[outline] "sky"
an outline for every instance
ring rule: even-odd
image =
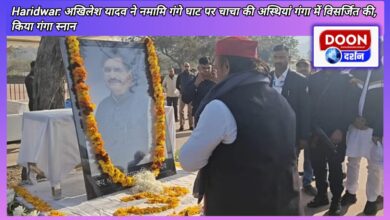
[[[309,59],[310,59],[311,49],[311,37],[309,36],[296,36],[295,38],[299,41],[298,50],[299,50],[299,54],[302,58]]]

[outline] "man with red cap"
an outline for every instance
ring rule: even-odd
[[[233,216],[284,215],[301,215],[299,188],[295,148],[295,114],[285,99],[275,90],[270,87],[269,72],[269,68],[258,60],[257,52],[258,43],[247,38],[239,37],[229,37],[218,41],[216,45],[216,67],[219,81],[202,101],[195,115],[199,119],[198,124],[188,141],[183,146],[180,153],[180,161],[184,170],[191,171],[200,170],[199,190],[200,198],[204,197],[205,215]]]

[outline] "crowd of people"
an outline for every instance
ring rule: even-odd
[[[272,52],[273,70],[264,62],[258,58],[258,42],[242,37],[228,37],[217,41],[215,48],[215,59],[213,63],[208,57],[201,57],[198,61],[197,74],[193,74],[190,64],[186,62],[182,73],[175,74],[173,67],[162,83],[167,95],[167,104],[174,107],[176,121],[180,121],[180,131],[184,130],[184,106],[188,108],[189,129],[193,131],[187,142],[181,147],[179,159],[184,171],[199,171],[194,186],[194,195],[200,201],[204,200],[204,215],[304,215],[300,200],[299,184],[304,192],[314,197],[307,205],[308,208],[315,208],[329,205],[328,215],[341,215],[341,207],[355,203],[358,184],[359,166],[362,157],[368,160],[366,192],[367,200],[363,212],[367,215],[375,215],[378,210],[377,206],[383,199],[383,64],[374,69],[345,70],[330,68],[312,71],[310,60],[300,59],[294,64],[291,60],[290,50],[285,44],[275,45]],[[304,153],[304,170],[301,185],[297,170],[297,159],[302,149]],[[348,156],[345,186],[342,164]],[[330,201],[328,197],[328,187],[332,196]],[[315,188],[311,184],[314,178]]]
[[[187,105],[187,117],[189,126],[189,130],[193,130],[197,121],[195,115],[201,101],[209,91],[216,83],[216,69],[212,67],[212,63],[209,57],[206,56],[199,58],[197,70],[192,68],[188,62],[184,63],[184,71],[177,75],[174,68],[169,68],[169,74],[163,79],[163,86],[166,92],[167,106],[173,106],[174,109],[175,121],[179,121],[180,125],[179,131],[183,131],[185,122],[184,109]],[[179,102],[179,110],[176,108]]]

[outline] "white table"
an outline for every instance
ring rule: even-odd
[[[41,182],[37,184],[25,187],[33,194],[38,195],[42,199],[50,204],[54,208],[71,216],[112,216],[116,209],[134,205],[139,207],[154,206],[150,204],[146,204],[144,200],[138,200],[127,202],[121,202],[119,199],[129,194],[129,190],[125,190],[91,200],[87,200],[86,192],[82,172],[75,170],[70,173],[61,185],[62,187],[62,197],[57,200],[53,198],[47,189],[49,186],[48,182]],[[197,204],[197,200],[192,195],[192,191],[193,183],[196,177],[196,172],[188,172],[178,169],[176,175],[161,179],[163,183],[169,186],[184,186],[191,192],[180,198],[180,204],[177,208],[168,210],[160,213],[156,213],[151,215],[166,216],[170,214],[174,211],[177,213],[188,206]],[[22,199],[16,198],[21,202],[28,207],[32,209],[31,205]]]
[[[21,139],[22,123],[22,118],[23,112],[27,112],[29,111],[28,104],[27,102],[23,102],[10,100],[7,100],[7,142],[18,141],[22,140]]]
[[[28,163],[35,163],[38,168],[43,171],[50,182],[52,186],[59,184],[64,177],[77,165],[81,163],[73,115],[71,109],[60,109],[56,110],[48,110],[42,111],[26,112],[23,114],[22,131],[22,137],[18,162],[21,166],[28,167]]]
[[[18,162],[19,165],[27,167],[29,163],[35,163],[38,168],[43,171],[53,187],[58,185],[71,170],[76,166],[81,163],[77,138],[72,111],[71,109],[59,109],[57,110],[50,110],[29,112],[23,113],[22,138]],[[175,124],[173,107],[165,107],[169,138],[174,152],[175,148]]]
[[[7,114],[22,114],[23,112],[27,112],[29,111],[28,102],[19,101],[11,100],[7,100]]]
[[[175,154],[176,146],[176,140],[175,142],[176,134],[175,123],[174,110],[172,106],[165,106],[165,111],[167,123],[166,123],[170,141],[172,145],[173,154],[174,152]]]

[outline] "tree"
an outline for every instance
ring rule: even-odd
[[[298,40],[293,37],[289,36],[263,36],[259,37],[252,37],[253,40],[257,40],[259,43],[259,56],[260,58],[268,63],[272,63],[272,51],[274,46],[278,44],[284,44],[289,47],[290,51],[290,55],[295,59],[299,59],[298,52],[298,44],[299,44]]]
[[[213,60],[215,44],[218,37],[209,36],[204,37],[194,36],[192,37],[154,37],[156,44],[156,48],[160,55],[166,57],[174,64],[180,67],[186,62],[196,62],[200,56],[209,56]],[[250,38],[259,42],[259,55],[261,59],[269,63],[272,63],[272,50],[275,45],[280,44],[284,44],[290,48],[291,55],[294,59],[298,59],[298,40],[293,37],[289,36],[262,36],[260,37],[250,37]]]
[[[208,56],[212,57],[214,54],[215,37],[209,36],[193,36],[191,37],[155,37],[153,38],[156,44],[156,48],[158,53],[169,58],[177,67],[181,67],[185,62],[195,63],[201,56]]]
[[[60,47],[60,42],[58,37],[42,37],[40,43],[38,50],[35,67],[34,68],[34,81],[33,85],[34,103],[34,110],[55,109],[64,107],[65,87],[65,69],[63,63]]]

